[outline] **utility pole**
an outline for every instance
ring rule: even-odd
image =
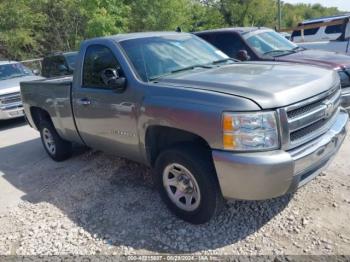
[[[278,0],[278,31],[282,30],[281,29],[281,0]]]

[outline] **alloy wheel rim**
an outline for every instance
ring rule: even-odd
[[[48,150],[51,155],[54,155],[56,151],[56,148],[54,140],[52,135],[49,129],[45,128],[43,130],[43,138],[46,149]]]
[[[187,168],[182,165],[175,163],[167,165],[163,172],[163,184],[170,199],[176,206],[183,210],[188,211],[194,211],[199,205],[201,200],[201,196],[198,184],[195,178],[191,172]]]

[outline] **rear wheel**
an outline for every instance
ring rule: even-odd
[[[203,150],[195,149],[184,146],[180,146],[165,151],[161,153],[156,162],[155,171],[156,179],[155,179],[157,186],[164,201],[168,207],[175,215],[184,220],[194,224],[201,224],[207,222],[221,211],[224,201],[216,178],[216,174],[211,159],[203,154]]]
[[[69,142],[62,139],[58,134],[55,128],[52,123],[46,120],[40,122],[40,129],[41,139],[44,147],[46,151],[51,158],[56,161],[62,161],[67,159],[71,156],[72,152],[72,144]]]

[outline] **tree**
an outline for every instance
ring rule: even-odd
[[[215,5],[213,5],[211,1],[192,1],[191,5],[190,6],[190,24],[188,25],[188,29],[190,32],[197,31],[214,28],[218,28],[222,27],[225,23],[224,24],[224,19],[222,15]]]
[[[21,0],[3,0],[0,5],[0,43],[1,47],[0,51],[4,57],[11,59],[18,59],[31,56],[40,53],[41,46],[38,40],[42,35],[41,31],[44,19],[42,15],[34,12],[28,4],[31,1]]]
[[[130,7],[131,11],[129,23],[129,31],[135,32],[142,31],[150,31],[171,30],[175,30],[179,26],[183,28],[188,28],[190,23],[190,14],[191,2],[187,0],[134,0],[130,1],[126,1]]]
[[[130,7],[124,4],[122,0],[92,0],[88,1],[83,1],[81,4],[84,10],[84,14],[86,19],[86,26],[85,31],[83,35],[88,38],[115,34],[127,31],[130,13]]]
[[[261,26],[276,27],[277,0],[0,0],[0,55],[12,59],[21,59],[37,57],[56,50],[65,51],[78,49],[81,41],[88,38],[128,32],[174,30],[179,26],[185,31],[194,31],[232,26]],[[294,5],[288,4],[282,4],[282,27],[293,27],[301,20],[340,13],[337,8],[326,8],[318,4],[313,5],[301,4]]]
[[[37,14],[41,14],[45,20],[41,30],[42,36],[39,40],[43,49],[42,53],[46,53],[54,51],[64,51],[76,49],[83,38],[82,31],[83,33],[86,26],[86,19],[84,16],[84,12],[81,6],[80,0],[37,0],[35,4],[31,5],[31,7]]]
[[[225,23],[228,26],[274,26],[276,18],[276,0],[217,0],[219,1],[212,0],[212,3],[221,13]]]

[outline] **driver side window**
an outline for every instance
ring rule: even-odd
[[[102,79],[102,72],[106,69],[110,68],[111,69],[116,69],[121,75],[121,71],[119,63],[110,49],[104,46],[100,45],[92,45],[87,48],[84,60],[83,69],[83,84],[82,82],[84,88],[91,88],[110,89],[110,87],[106,85]]]

